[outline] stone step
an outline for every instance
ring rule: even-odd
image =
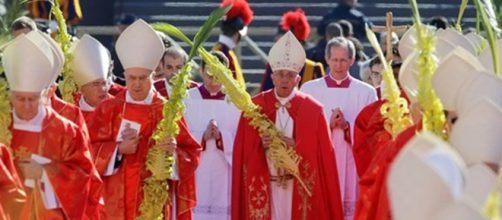
[[[181,2],[174,2],[163,0],[123,0],[115,4],[116,16],[122,13],[133,13],[150,22],[167,22],[177,26],[184,31],[188,29],[197,29],[206,20],[209,12],[220,6],[220,0],[204,0],[200,1],[188,0]],[[251,6],[254,10],[254,19],[250,27],[251,31],[255,28],[268,28],[267,30],[250,36],[266,54],[273,44],[273,36],[282,14],[286,11],[301,7],[306,13],[312,28],[312,35],[315,36],[315,28],[324,15],[333,9],[339,3],[333,0],[292,0],[284,1],[262,0],[250,0]],[[385,13],[389,11],[393,12],[395,25],[412,24],[411,13],[408,0],[359,0],[358,9],[364,13],[374,25],[385,25]],[[240,54],[241,63],[248,87],[248,91],[253,91],[258,88],[261,81],[265,65],[260,58],[256,55],[242,42]],[[438,15],[446,16],[450,21],[455,21],[459,9],[460,1],[442,0],[420,0],[418,4],[423,21],[428,23],[428,18]],[[473,27],[475,23],[475,10],[471,2],[464,14],[463,25]],[[217,40],[217,34],[216,30],[203,46],[209,50]],[[374,52],[366,43],[365,50],[369,56]],[[185,50],[189,49],[187,45],[181,43]]]

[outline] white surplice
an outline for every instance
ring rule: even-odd
[[[188,91],[189,96],[185,101],[186,110],[184,116],[190,131],[194,138],[200,142],[202,141],[204,131],[205,131],[210,120],[215,120],[221,133],[223,145],[223,151],[217,148],[216,141],[212,139],[205,142],[206,149],[201,153],[199,166],[196,171],[196,187],[197,205],[193,211],[193,220],[221,220],[230,219],[230,207],[232,160],[233,146],[240,116],[239,110],[231,103],[226,100],[221,100],[203,99],[198,88],[193,88]]]
[[[354,126],[356,117],[363,108],[369,104],[377,100],[375,89],[369,85],[359,80],[352,78],[348,88],[338,88],[328,87],[325,78],[321,78],[307,82],[300,89],[310,95],[324,105],[324,113],[327,120],[329,122],[333,110],[338,107],[342,109],[343,115],[350,125],[351,142],[353,142]],[[344,133],[342,129],[334,129],[331,134],[334,147],[339,179],[340,191],[344,207],[345,219],[352,219],[355,211],[355,206],[358,196],[358,178],[351,144],[346,141],[344,137]]]
[[[285,186],[282,186],[273,180],[270,185],[271,187],[271,202],[272,200],[271,208],[272,208],[271,212],[272,220],[290,220],[292,217],[293,191],[293,179],[291,179],[286,181]],[[284,136],[289,138],[293,138],[294,123],[293,119],[289,114],[287,110],[287,104],[295,95],[296,91],[293,91],[288,97],[282,98],[275,93],[276,97],[280,103],[280,107],[276,110],[276,116],[275,125],[278,130],[282,132]],[[269,167],[270,176],[277,176],[277,171],[272,161],[267,158],[268,167]]]

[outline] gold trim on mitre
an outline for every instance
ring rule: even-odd
[[[273,72],[280,70],[289,70],[294,72],[299,73],[305,64],[306,56],[305,50],[301,44],[291,32],[289,31],[281,37],[272,47],[269,52],[268,61]]]

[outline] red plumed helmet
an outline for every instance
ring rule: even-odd
[[[222,7],[229,5],[233,5],[233,7],[227,12],[226,16],[226,20],[230,20],[238,18],[242,19],[242,20],[244,26],[248,26],[250,24],[253,19],[253,12],[248,3],[246,0],[223,0],[221,4],[221,8]]]
[[[291,30],[292,32],[299,41],[305,41],[308,39],[310,32],[310,26],[308,22],[307,18],[303,10],[301,9],[297,9],[294,11],[289,11],[284,14],[283,15],[281,19],[280,26],[282,30],[287,32]]]

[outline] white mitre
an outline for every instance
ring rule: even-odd
[[[73,59],[71,63],[71,66],[74,72],[74,78],[76,83],[80,87],[88,83],[98,79],[106,79],[108,74],[109,66],[110,68],[111,59],[110,55],[107,49],[96,39],[89,35],[85,34],[72,48]]]
[[[143,20],[139,19],[125,29],[121,34],[118,39],[115,47],[119,58],[124,69],[133,68],[141,68],[151,70],[155,69],[159,63],[164,53],[165,47],[161,39],[152,27]]]
[[[23,34],[15,38],[4,50],[2,60],[2,64],[9,84],[10,90],[21,92],[40,92],[47,88],[48,85],[54,74],[54,70],[55,58],[51,47],[47,41],[40,36],[34,35],[28,36]]]

